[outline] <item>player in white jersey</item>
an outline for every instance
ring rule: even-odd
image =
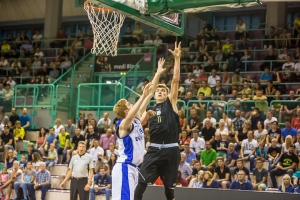
[[[119,146],[118,153],[119,151],[119,157],[112,171],[112,200],[134,200],[134,191],[138,181],[138,174],[137,165],[141,164],[143,160],[145,147],[144,136],[144,132],[142,126],[143,122],[147,122],[149,118],[155,115],[154,111],[145,112],[147,106],[152,98],[158,83],[160,76],[165,70],[163,67],[164,59],[160,59],[158,63],[158,69],[152,81],[145,86],[143,93],[137,102],[133,105],[129,103],[125,98],[118,101],[113,110],[120,118],[116,127],[116,134],[118,138]]]

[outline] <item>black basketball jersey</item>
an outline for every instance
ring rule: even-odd
[[[156,116],[153,117],[149,119],[150,141],[150,143],[165,144],[173,143],[177,143],[181,129],[179,122],[179,118],[178,114],[174,112],[172,105],[169,98],[167,97],[166,101],[162,103],[156,104],[151,108],[149,109],[156,112]]]

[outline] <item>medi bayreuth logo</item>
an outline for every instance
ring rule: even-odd
[[[130,69],[134,66],[131,64],[123,64],[121,65],[115,65],[114,64],[113,69],[117,70],[115,69]]]

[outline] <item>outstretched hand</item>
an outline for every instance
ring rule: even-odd
[[[149,82],[145,87],[143,91],[144,98],[145,97],[146,97],[151,94],[153,86],[153,83],[151,82]]]
[[[173,55],[175,59],[179,59],[181,55],[181,42],[179,42],[178,46],[176,41],[175,43],[175,47],[173,52],[170,48],[169,51],[171,54],[172,52],[172,56]]]
[[[164,71],[167,69],[165,68],[163,68],[165,61],[165,59],[164,58],[160,58],[158,62],[158,64],[157,73],[161,74],[165,72]]]

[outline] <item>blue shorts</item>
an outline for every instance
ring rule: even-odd
[[[298,179],[299,177],[300,179],[300,170],[297,171],[291,176]]]

